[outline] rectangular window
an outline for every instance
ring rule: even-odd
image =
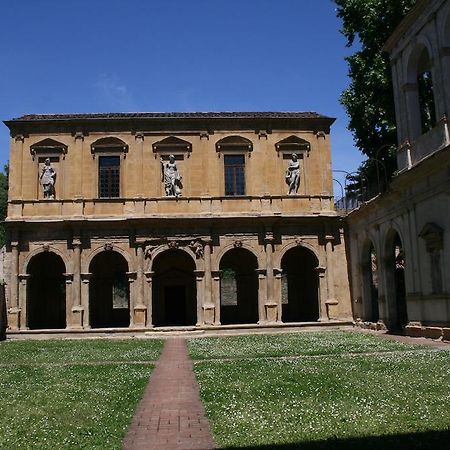
[[[225,187],[225,195],[230,196],[245,195],[245,159],[244,155],[224,155],[224,165]]]
[[[120,197],[120,156],[99,156],[99,198],[115,198]]]

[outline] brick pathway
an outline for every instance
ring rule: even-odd
[[[210,432],[209,424],[205,416],[204,408],[199,396],[199,388],[194,375],[192,363],[188,356],[186,340],[179,338],[166,340],[162,353],[139,405],[123,443],[123,450],[172,450],[190,449],[205,450],[215,448]]]

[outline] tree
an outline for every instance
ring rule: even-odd
[[[360,49],[346,58],[349,68],[350,86],[341,94],[341,102],[344,106],[350,119],[348,128],[352,131],[356,146],[368,158],[359,168],[370,182],[367,188],[370,194],[377,189],[376,184],[385,184],[384,180],[391,177],[396,168],[395,150],[397,146],[394,103],[391,72],[388,55],[382,50],[383,45],[399,23],[414,4],[416,0],[334,0],[337,6],[337,16],[341,19],[343,25],[341,31],[347,39],[347,46],[351,47],[356,42],[360,44]]]

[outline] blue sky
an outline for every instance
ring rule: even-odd
[[[335,5],[331,0],[26,0],[0,2],[0,116],[3,120],[29,113],[41,113],[157,111],[314,111],[338,118],[332,129],[333,169],[355,170],[361,160],[361,154],[354,148],[352,136],[346,128],[348,120],[339,100],[340,93],[348,85],[347,68],[344,57],[352,51],[345,47],[345,39],[339,32],[340,22],[335,16]],[[8,160],[9,137],[7,128],[0,124],[0,164]],[[341,179],[343,174],[334,174]]]

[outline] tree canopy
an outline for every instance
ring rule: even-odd
[[[346,38],[348,47],[358,44],[358,50],[346,58],[349,68],[350,86],[342,93],[341,100],[349,117],[349,128],[352,132],[356,145],[362,153],[368,157],[359,170],[364,171],[370,183],[377,182],[375,173],[379,171],[385,171],[382,180],[391,176],[396,167],[395,150],[397,143],[395,119],[395,111],[390,64],[388,55],[382,50],[383,45],[399,23],[414,4],[416,0],[335,0],[337,7],[337,15],[342,21],[341,31]]]

